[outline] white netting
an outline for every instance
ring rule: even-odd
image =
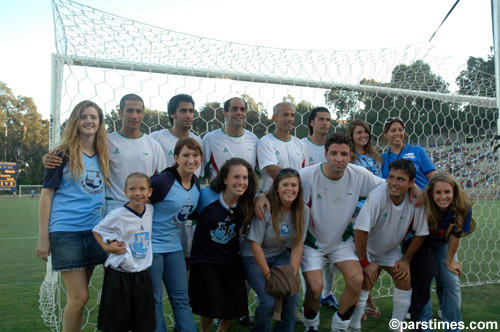
[[[19,196],[20,198],[23,197],[31,196],[36,197],[34,196],[39,196],[41,192],[43,186],[41,185],[20,185],[19,188]]]
[[[390,116],[400,116],[407,120],[407,132],[411,143],[424,146],[435,162],[438,171],[452,172],[476,201],[474,211],[478,224],[475,234],[463,239],[459,255],[464,271],[462,285],[500,282],[500,247],[498,159],[488,144],[497,131],[494,76],[488,69],[488,63],[460,63],[451,55],[444,55],[430,43],[374,50],[336,51],[295,50],[245,45],[189,35],[119,17],[67,0],[53,0],[55,17],[57,53],[53,58],[53,104],[51,116],[51,146],[59,139],[60,127],[74,106],[83,99],[91,99],[104,108],[110,130],[119,129],[121,124],[115,110],[120,98],[127,93],[136,93],[144,98],[147,109],[143,129],[146,133],[170,126],[165,106],[172,96],[179,93],[187,93],[193,96],[198,111],[192,129],[201,136],[223,124],[221,104],[229,97],[242,96],[249,104],[247,127],[260,137],[273,128],[267,115],[272,106],[285,98],[297,105],[296,136],[307,136],[307,118],[310,107],[326,105],[331,110],[334,120],[332,131],[345,131],[347,121],[353,118],[362,118],[373,126],[374,136],[379,140],[384,120]],[[385,274],[374,291],[373,296],[389,296],[392,284]],[[95,311],[90,310],[85,322],[95,321]],[[166,322],[174,323],[170,314]]]

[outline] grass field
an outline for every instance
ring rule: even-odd
[[[40,316],[38,300],[39,289],[44,277],[46,266],[35,254],[38,230],[37,217],[38,199],[5,197],[0,196],[0,251],[2,255],[0,266],[2,277],[0,284],[0,332],[21,331],[51,331],[44,324]],[[462,282],[474,284],[480,281],[485,281],[494,283],[477,286],[463,287],[462,315],[466,324],[471,321],[497,321],[500,327],[500,265],[500,236],[499,201],[481,201],[476,204],[474,212],[478,222],[478,227],[473,235],[463,240],[462,248],[470,248],[460,251],[460,258],[467,276],[462,276]],[[363,331],[386,331],[392,310],[392,298],[386,297],[375,300],[384,315],[379,319],[370,318],[363,323]],[[320,331],[330,331],[332,311],[328,309],[322,309]],[[103,270],[99,269],[93,279],[93,286],[100,288]],[[234,323],[230,331],[247,331],[248,329]],[[94,309],[89,319],[90,323],[95,323],[97,310]],[[83,331],[94,331],[95,325],[89,324]],[[303,325],[298,323],[294,331],[304,331]],[[97,299],[93,295],[91,302]]]

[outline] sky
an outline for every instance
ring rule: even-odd
[[[105,0],[79,0],[78,2],[113,14],[176,31],[209,38],[253,45],[297,49],[336,50],[376,49],[426,42],[437,28],[456,0],[342,0],[300,0],[255,0],[251,1],[229,0]],[[0,0],[0,80],[7,84],[14,94],[32,97],[44,118],[48,118],[50,113],[51,69],[51,54],[56,52],[52,6],[51,0]],[[437,33],[432,42],[443,54],[452,55],[465,64],[469,56],[486,58],[492,45],[491,8],[490,0],[461,0],[450,16]]]

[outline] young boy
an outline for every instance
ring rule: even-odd
[[[125,331],[143,332],[155,330],[155,320],[152,285],[148,270],[152,263],[151,235],[152,227],[153,205],[147,204],[148,198],[152,195],[151,181],[149,177],[142,173],[132,173],[127,177],[124,192],[129,201],[127,204],[114,210],[103,219],[93,230],[95,238],[99,244],[109,255],[105,263],[105,271],[97,328],[104,332]]]

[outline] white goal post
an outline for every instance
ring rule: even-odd
[[[29,197],[34,196],[32,197],[40,196],[41,191],[43,186],[41,185],[19,185],[19,193],[18,197],[20,198],[25,197]]]
[[[458,253],[464,272],[461,281],[463,286],[500,282],[500,240],[498,155],[491,151],[490,142],[499,130],[494,75],[468,69],[465,63],[457,63],[453,55],[440,53],[430,42],[380,50],[321,51],[281,49],[238,44],[189,35],[127,19],[67,0],[53,0],[57,53],[52,56],[52,91],[50,147],[59,141],[61,125],[78,102],[88,98],[100,105],[107,114],[111,130],[121,125],[113,114],[121,97],[128,93],[138,93],[145,101],[145,106],[153,112],[143,129],[148,133],[169,126],[161,118],[167,107],[168,100],[175,94],[186,93],[192,95],[196,103],[197,113],[193,130],[200,135],[221,126],[223,120],[217,116],[224,101],[232,96],[242,96],[249,102],[249,114],[255,115],[247,124],[249,129],[260,135],[272,129],[268,116],[273,105],[285,99],[297,105],[297,125],[294,134],[301,137],[307,134],[306,122],[311,106],[327,106],[335,120],[331,131],[345,131],[347,121],[358,117],[371,124],[380,150],[386,147],[380,140],[382,124],[388,116],[400,116],[407,120],[407,133],[411,143],[423,146],[435,162],[438,171],[452,172],[475,200],[474,211],[478,226],[474,234],[463,239]],[[392,281],[385,274],[372,293],[376,297],[390,295]],[[93,324],[87,316],[86,324]]]

